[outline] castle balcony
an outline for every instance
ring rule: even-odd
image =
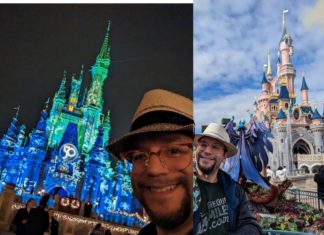
[[[278,77],[282,77],[281,76],[289,74],[295,76],[296,72],[296,71],[292,65],[293,64],[284,64],[286,65],[282,65],[279,71]]]
[[[316,154],[297,154],[296,158],[298,165],[298,169],[304,169],[309,172],[316,173],[320,165],[324,165],[324,153],[318,153]]]

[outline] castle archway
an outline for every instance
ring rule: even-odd
[[[296,154],[310,154],[312,153],[311,149],[312,149],[309,143],[303,139],[301,138],[297,140],[293,145],[293,152],[294,156]]]
[[[303,170],[303,172],[308,173],[306,174],[310,173],[309,167],[306,165],[302,165],[299,169]]]
[[[61,198],[62,197],[67,197],[68,195],[68,193],[64,188],[60,187],[55,187],[51,189],[48,193],[48,194],[53,195],[59,194]]]
[[[294,142],[293,145],[293,149],[292,147],[293,153],[293,162],[297,170],[298,166],[297,154],[310,154],[312,153],[312,149],[310,144],[309,143],[309,142],[302,138],[300,138]]]
[[[312,166],[311,167],[311,172],[314,173],[318,173],[319,169],[321,166],[320,164],[316,164]]]

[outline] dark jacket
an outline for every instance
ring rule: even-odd
[[[156,225],[152,222],[148,224],[140,230],[140,232],[136,235],[155,235],[157,234]]]
[[[30,210],[29,216],[28,214],[27,233],[29,235],[43,235],[43,233],[48,231],[49,225],[49,216],[47,212],[44,208],[39,206],[39,207]]]
[[[148,224],[140,230],[140,232],[136,235],[157,235],[156,224],[152,222]],[[192,234],[192,233],[193,232],[189,233]]]
[[[319,196],[320,199],[324,199],[324,173],[316,173],[314,177],[314,181],[318,184],[317,185]]]
[[[58,221],[54,218],[52,217],[51,223],[50,226],[50,235],[58,235],[58,231],[59,225]]]
[[[26,228],[27,224],[22,223],[23,220],[27,220],[29,214],[26,208],[22,208],[18,210],[14,218],[13,223],[16,227],[16,231],[15,229],[16,235],[25,235],[26,233]]]
[[[251,212],[251,206],[249,202],[245,192],[240,185],[236,182],[226,173],[219,169],[218,176],[218,181],[224,189],[225,196],[228,204],[229,228],[228,235],[261,235],[261,229],[255,218]],[[198,229],[199,213],[199,209],[194,211],[194,234],[196,234]],[[197,198],[197,195],[193,196]],[[197,194],[195,191],[194,194]]]

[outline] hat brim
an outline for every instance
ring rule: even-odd
[[[141,128],[130,132],[118,139],[114,141],[107,146],[107,150],[120,160],[122,160],[120,154],[128,150],[126,144],[130,139],[140,135],[143,134],[149,133],[168,132],[187,132],[192,134],[193,136],[194,128],[194,124],[190,124],[185,126],[175,124],[165,123],[157,123],[151,125],[145,126]]]
[[[227,142],[222,139],[217,137],[217,136],[209,134],[196,134],[194,140],[194,145],[197,146],[199,141],[202,137],[209,137],[214,139],[225,145],[225,146],[227,150],[227,157],[231,157],[235,155],[237,152],[238,151],[236,147],[232,144]]]

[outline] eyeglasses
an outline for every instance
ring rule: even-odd
[[[209,147],[210,147],[212,151],[217,152],[222,152],[222,151],[226,152],[227,150],[227,149],[224,145],[219,143],[215,143],[211,145],[210,145],[204,141],[200,141],[198,145],[198,149],[199,148],[204,151],[205,150]]]
[[[159,157],[162,166],[168,169],[173,171],[182,170],[189,166],[192,161],[192,142],[187,144],[180,144],[168,145],[162,148],[157,152],[151,152],[139,150],[134,150],[122,153],[122,157],[129,161],[133,164],[133,171],[141,171],[145,169],[149,164],[149,160],[151,155],[155,155]]]

